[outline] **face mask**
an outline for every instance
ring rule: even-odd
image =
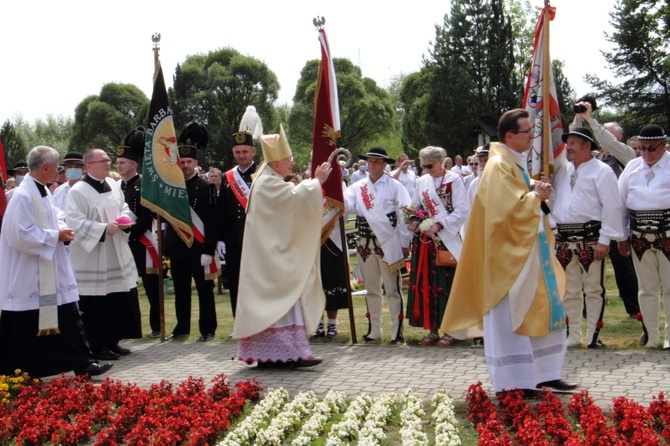
[[[363,172],[366,172],[367,170],[367,166],[363,165],[365,166],[360,166],[360,170]]]
[[[17,184],[20,184],[23,180],[26,177],[23,175],[16,175],[15,178]]]
[[[79,180],[83,176],[83,172],[81,168],[70,168],[66,169],[66,175],[69,180]]]

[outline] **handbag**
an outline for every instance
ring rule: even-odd
[[[451,252],[446,249],[438,249],[435,260],[435,265],[437,266],[456,267],[457,261]]]

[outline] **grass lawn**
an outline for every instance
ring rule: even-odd
[[[621,349],[640,349],[639,338],[642,332],[640,322],[628,317],[622,301],[619,297],[611,266],[608,261],[606,268],[606,282],[607,296],[603,327],[601,331],[601,338],[608,348]],[[215,340],[225,342],[235,342],[227,337],[232,332],[233,322],[228,291],[224,289],[220,295],[215,289],[215,296],[218,325]],[[365,298],[361,295],[353,295],[355,325],[358,341],[362,343],[361,336],[367,333],[368,323],[365,317],[366,309]],[[352,341],[348,310],[340,310],[338,317],[339,323],[339,335],[332,340],[321,338],[312,342],[335,343],[346,344]],[[176,324],[174,306],[174,296],[171,289],[165,296],[165,320],[166,334],[170,333]],[[405,323],[405,334],[406,344],[415,345],[423,339],[427,333],[424,329],[409,326]],[[139,290],[144,334],[146,340],[150,330],[148,323],[149,305],[140,284]],[[189,340],[197,340],[201,334],[197,332],[198,318],[197,292],[193,286],[192,321],[192,331]],[[383,323],[384,339],[380,343],[388,343],[390,339],[389,317],[386,302],[385,304]],[[407,284],[405,279],[403,289],[405,300],[407,295]],[[661,328],[664,323],[663,315],[661,315]],[[363,284],[356,287],[363,290]],[[465,346],[472,341],[464,341]],[[357,261],[353,255],[352,262]]]

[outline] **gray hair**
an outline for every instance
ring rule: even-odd
[[[42,166],[47,165],[58,164],[59,153],[54,149],[50,147],[46,146],[37,146],[32,149],[29,153],[27,159],[28,169],[32,172],[39,170]]]
[[[605,128],[609,131],[619,140],[623,137],[623,129],[621,125],[619,123],[615,122],[609,122],[604,125]]]
[[[434,146],[428,146],[420,150],[419,154],[419,158],[423,160],[429,161],[437,164],[442,162],[446,156],[446,152],[443,148]]]

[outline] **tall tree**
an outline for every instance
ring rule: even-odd
[[[279,84],[276,75],[262,62],[254,58],[243,55],[231,48],[223,48],[208,53],[190,56],[176,68],[173,85],[169,90],[170,104],[173,110],[177,134],[185,124],[196,119],[206,126],[210,136],[208,147],[200,164],[213,164],[226,168],[231,167],[233,163],[231,148],[233,144],[232,134],[238,131],[239,123],[248,105],[254,105],[261,119],[266,133],[275,133],[276,120],[273,105],[278,96]]]
[[[0,139],[2,139],[6,164],[8,169],[12,168],[15,163],[19,161],[25,161],[28,151],[25,143],[16,129],[10,120],[6,120],[0,129]]]
[[[595,75],[587,75],[586,80],[595,88],[605,103],[615,107],[623,115],[622,124],[626,127],[639,130],[643,125],[654,122],[663,125],[667,130],[670,123],[670,54],[667,43],[670,38],[670,3],[666,0],[619,0],[610,14],[610,22],[615,30],[612,34],[606,34],[607,39],[615,45],[615,49],[603,53],[609,67],[617,78],[624,80],[618,85],[601,79]]]
[[[69,145],[71,150],[83,151],[93,148],[99,148],[107,151],[109,155],[115,157],[117,148],[123,141],[128,132],[138,125],[147,125],[149,100],[139,88],[131,84],[108,83],[103,86],[99,95],[88,96],[80,102],[76,108],[72,135]]]
[[[502,111],[519,105],[522,92],[522,81],[515,67],[513,26],[500,0],[452,0],[450,13],[445,16],[443,26],[436,26],[436,38],[419,75],[408,78],[402,87],[411,89],[415,94],[400,93],[408,122],[403,122],[403,138],[415,148],[430,144],[442,146],[451,154],[460,153],[469,153],[476,141],[470,134],[479,117],[496,118]]]
[[[378,86],[374,80],[363,77],[360,69],[347,59],[333,58],[337,81],[341,122],[341,138],[338,142],[339,146],[347,148],[353,155],[363,153],[368,145],[378,143],[380,138],[393,127],[394,110],[389,93]],[[291,139],[292,149],[294,145],[300,152],[309,153],[311,147],[314,117],[314,99],[319,61],[313,60],[307,62],[302,70],[293,99],[294,103],[290,115]]]
[[[50,114],[44,119],[37,118],[32,124],[19,117],[16,120],[15,126],[21,137],[26,144],[27,149],[40,145],[46,145],[55,149],[62,155],[66,154],[68,150],[69,144],[73,131],[73,119],[62,115],[56,116]]]

